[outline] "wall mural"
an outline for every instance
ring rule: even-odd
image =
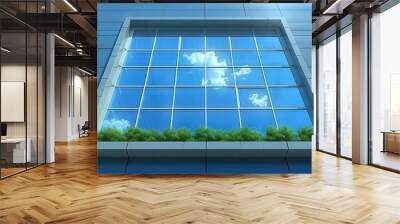
[[[311,173],[311,138],[313,134],[311,76],[311,4],[209,4],[205,3],[191,4],[168,3],[164,4],[98,4],[98,122],[98,173],[159,174],[215,174],[238,173]]]

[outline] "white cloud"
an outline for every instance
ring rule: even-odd
[[[193,52],[189,54],[184,54],[183,56],[188,60],[190,64],[195,66],[198,65],[204,65],[205,62],[208,66],[217,67],[226,67],[227,65],[227,63],[225,59],[222,60],[218,58],[218,57],[215,52],[216,51],[208,51],[206,52]]]
[[[207,76],[208,84],[211,85],[226,86],[228,81],[228,77],[226,77],[227,68],[214,68],[212,69],[208,69],[207,74]]]
[[[243,76],[250,74],[252,70],[247,64],[246,66],[242,67],[237,71],[235,71],[235,75],[237,76],[241,76],[245,75]]]
[[[205,64],[210,67],[223,67],[221,68],[217,68],[209,69],[207,73],[207,81],[210,86],[211,85],[216,85],[223,86],[227,85],[228,79],[227,74],[227,70],[226,66],[228,65],[225,59],[221,59],[217,56],[215,51],[208,51],[206,52],[193,52],[189,54],[184,54],[183,56],[188,60],[191,65],[196,66],[202,66]],[[204,86],[206,82],[204,79],[202,83]]]
[[[258,93],[254,93],[249,96],[249,99],[254,106],[258,107],[262,107],[264,108],[268,106],[268,97],[269,96],[265,95],[260,96]]]
[[[131,126],[129,121],[124,119],[114,119],[114,118],[110,120],[104,120],[103,124],[103,128],[113,128],[121,130],[125,130]]]

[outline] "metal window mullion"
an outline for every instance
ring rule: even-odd
[[[156,45],[158,31],[156,31],[155,35],[151,52],[150,58],[148,63],[146,75],[145,82],[143,88],[140,102],[138,112],[137,110],[137,115],[135,125],[135,127],[138,127],[139,117],[140,119],[140,114],[142,110],[143,102],[145,91],[147,84],[150,67],[151,63],[152,63],[152,59],[155,47],[155,43]]]
[[[205,62],[203,69],[204,67],[204,118],[205,128],[209,127],[208,126],[208,119],[207,112],[208,114],[207,99],[207,71],[206,73],[207,67],[207,63]],[[204,52],[205,56],[207,52],[207,39],[206,32],[204,32]]]
[[[262,65],[262,63],[261,59],[257,42],[254,32],[254,29],[252,32],[254,41],[256,46],[257,54],[259,62],[260,63],[262,72],[264,77],[264,81],[266,88],[269,100],[271,105],[271,109],[273,114],[274,120],[277,128],[279,128],[279,126],[277,120],[275,110],[272,100],[271,95],[269,89],[268,83],[266,78],[266,74]]]
[[[175,77],[173,89],[173,98],[171,114],[170,124],[170,128],[172,128],[174,116],[175,105],[176,91],[177,80],[178,68],[179,59],[181,48],[181,35],[179,35],[178,44],[177,54],[176,65]]]
[[[241,112],[239,108],[240,103],[239,98],[239,92],[238,90],[236,77],[235,70],[234,71],[235,67],[233,61],[233,51],[231,41],[231,37],[229,34],[228,39],[230,55],[232,66],[234,81],[234,85],[236,96],[237,107],[239,122],[239,127],[242,128],[241,113],[239,112]]]

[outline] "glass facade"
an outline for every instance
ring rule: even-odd
[[[371,42],[371,65],[372,69],[370,83],[371,89],[370,102],[370,139],[371,143],[370,154],[370,162],[375,165],[398,171],[400,171],[400,103],[399,99],[400,91],[400,66],[398,56],[400,50],[400,46],[398,41],[400,37],[398,30],[392,28],[398,26],[398,22],[400,18],[400,3],[379,14],[375,14],[371,19],[371,27],[372,33]]]
[[[337,112],[336,114],[337,106],[336,102],[337,100],[337,68],[336,63],[337,59],[336,42],[336,34],[319,45],[318,50],[318,99],[318,140],[318,148],[321,150],[336,154],[337,147],[336,143],[337,137]]]
[[[179,30],[165,29],[145,30],[135,29],[129,38],[125,52],[126,56],[121,61],[121,71],[102,127],[123,127],[133,126],[148,129],[188,128],[193,131],[198,128],[205,127],[227,130],[237,129],[241,127],[251,127],[263,133],[268,126],[277,127],[287,126],[294,129],[305,127],[313,127],[305,101],[305,84],[300,77],[286,46],[285,40],[278,30],[261,30],[255,29],[221,30],[202,29],[194,30]]]
[[[45,85],[45,79],[46,41],[45,34],[16,20],[5,13],[0,12],[0,76],[1,104],[0,108],[1,130],[0,159],[0,178],[4,178],[29,169],[45,163]],[[25,13],[38,13],[42,12],[40,7],[45,1],[23,2],[18,3],[21,17]],[[7,6],[12,2],[5,2],[1,1],[0,6]]]

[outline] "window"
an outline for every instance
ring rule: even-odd
[[[289,66],[289,64],[284,52],[282,51],[261,51],[260,54],[261,62],[263,66],[271,66],[284,67]]]
[[[276,129],[276,126],[272,110],[241,110],[241,114],[242,126],[251,128],[256,130],[263,134],[265,133],[267,127],[275,127]]]
[[[243,108],[270,108],[271,106],[267,90],[265,89],[239,89],[240,107]]]
[[[327,40],[319,46],[318,51],[318,82],[318,94],[319,108],[318,112],[319,132],[318,136],[319,148],[321,150],[336,154],[336,84],[336,36],[334,36]]]
[[[142,92],[142,88],[117,88],[114,90],[114,94],[112,98],[111,104],[110,108],[138,108],[140,103],[140,100]]]
[[[204,68],[178,68],[177,80],[177,84],[178,86],[191,85],[196,85],[200,86],[204,84],[205,80],[204,76],[205,74]]]
[[[115,116],[117,120],[127,120],[126,124],[148,129],[185,128],[194,131],[200,127],[206,127],[225,130],[237,129],[241,127],[249,127],[264,133],[267,126],[289,126],[295,129],[312,126],[304,100],[303,88],[306,86],[296,72],[297,68],[290,65],[290,55],[285,53],[285,42],[278,32],[243,29],[236,31],[230,30],[195,30],[183,29],[178,32],[172,30],[163,29],[152,32],[137,30],[133,33],[129,49],[114,91],[114,97],[109,109],[108,119]]]
[[[238,112],[237,110],[209,110],[207,113],[208,124],[208,128],[216,129],[221,130],[233,130],[238,129],[240,128]]]
[[[141,110],[139,118],[139,123],[138,125],[140,128],[152,130],[158,130],[162,131],[169,128],[170,127],[171,111],[172,110]]]
[[[149,69],[147,86],[148,85],[174,85],[175,79],[176,69],[174,68],[152,68],[150,69]]]
[[[398,54],[400,50],[400,46],[398,42],[400,34],[394,27],[398,27],[398,23],[400,20],[400,3],[381,13],[374,15],[371,20],[371,28],[372,32],[371,43],[372,52],[371,57],[371,64],[372,70],[370,83],[371,87],[370,98],[370,115],[371,149],[371,155],[372,163],[381,166],[400,171],[399,139],[400,123],[400,105],[399,101],[400,91],[400,66]],[[395,134],[390,132],[395,130]],[[386,132],[384,136],[383,132]]]
[[[340,128],[341,155],[350,158],[352,157],[352,38],[351,25],[345,30],[343,30],[340,39],[340,98],[340,121],[341,123]]]
[[[236,93],[234,88],[208,88],[207,91],[207,107],[212,108],[233,108],[237,107]]]
[[[103,127],[108,128],[122,128],[124,129],[135,125],[136,122],[137,110],[108,110],[106,117],[104,121]]]
[[[260,68],[253,68],[245,66],[245,67],[236,68],[234,73],[236,77],[238,87],[239,86],[256,85],[261,86],[265,86],[265,83],[262,69]]]
[[[143,86],[145,81],[147,70],[148,69],[135,69],[123,68],[121,71],[118,83],[120,85],[138,85]]]
[[[205,114],[204,110],[175,110],[174,112],[173,123],[172,127],[176,129],[185,128],[190,130],[194,132],[197,128],[205,127]]]
[[[125,65],[128,66],[148,66],[150,60],[151,52],[152,51],[128,51],[127,57]]]
[[[146,88],[144,92],[143,103],[143,107],[146,108],[170,108],[172,107],[173,93],[173,88]]]
[[[176,88],[175,99],[175,108],[204,108],[205,106],[205,89],[203,88]]]
[[[292,72],[292,69],[288,68],[266,68],[265,71],[266,75],[266,79],[270,86],[271,85],[295,85],[297,84],[295,80],[294,75]]]

